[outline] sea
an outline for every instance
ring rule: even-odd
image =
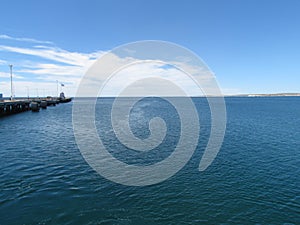
[[[158,183],[145,186],[133,186],[117,183],[100,175],[86,162],[76,142],[73,130],[72,117],[73,102],[59,105],[35,112],[30,111],[0,118],[0,225],[63,224],[93,225],[98,224],[256,224],[300,224],[300,97],[226,97],[227,124],[223,143],[218,154],[210,166],[205,171],[199,171],[199,163],[207,145],[211,132],[211,120],[210,109],[206,98],[193,98],[192,100],[197,110],[200,126],[198,143],[189,161],[174,175]],[[190,135],[181,133],[180,117],[173,106],[165,100],[153,97],[139,100],[130,112],[129,121],[132,132],[137,138],[144,139],[150,135],[149,122],[152,117],[159,117],[165,121],[167,132],[161,144],[148,152],[139,152],[129,149],[118,140],[111,123],[111,112],[114,98],[101,98],[96,101],[95,123],[99,136],[111,155],[123,162],[141,167],[158,163],[171,155],[175,148],[181,135]],[[84,108],[85,99],[81,99]]]

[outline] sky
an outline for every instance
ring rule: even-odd
[[[57,95],[57,82],[65,86],[60,88],[69,96],[74,96],[80,81],[91,65],[101,56],[117,46],[132,42],[144,40],[160,40],[175,43],[191,50],[200,57],[215,75],[223,94],[300,92],[300,74],[300,2],[296,0],[216,0],[174,1],[166,0],[162,1],[154,0],[149,1],[95,0],[51,0],[37,1],[31,0],[23,1],[12,0],[1,2],[0,25],[0,93],[10,97],[10,83],[9,65],[13,64],[13,88],[15,96],[29,96]]]

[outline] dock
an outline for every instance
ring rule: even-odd
[[[0,101],[0,117],[6,116],[32,110],[33,111],[39,111],[40,108],[47,108],[47,106],[56,106],[56,104],[69,102],[73,99],[71,98],[63,98],[65,99],[57,98],[30,98],[26,99],[5,100]]]

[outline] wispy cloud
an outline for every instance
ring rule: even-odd
[[[0,64],[7,65],[7,62],[14,64],[14,76],[15,94],[26,96],[26,91],[25,86],[38,92],[39,89],[48,90],[47,93],[56,93],[56,79],[62,83],[66,84],[65,89],[68,95],[75,95],[78,86],[82,78],[86,72],[97,59],[107,52],[101,51],[96,51],[87,53],[71,51],[66,50],[55,46],[52,42],[35,40],[30,38],[16,38],[6,35],[0,35],[0,39],[7,39],[20,42],[29,42],[35,44],[28,48],[28,43],[23,45],[18,45],[4,44],[0,45],[0,51],[5,56],[9,56],[14,55],[15,57],[6,61],[0,59]],[[112,77],[103,90],[105,95],[118,95],[119,91],[125,87],[141,79],[155,76],[169,81],[176,84],[187,92],[188,95],[200,95],[199,89],[190,77],[174,67],[164,64],[142,63],[124,68]],[[106,75],[110,68],[118,68],[126,64],[128,65],[137,59],[130,57],[122,57],[111,53],[109,57],[106,57],[107,62],[101,63],[100,66],[96,63],[89,72],[93,74],[92,78],[86,84],[84,96],[89,96],[91,88],[99,88],[99,82],[103,77],[101,75]],[[208,72],[181,59],[173,64],[175,64],[180,67],[191,73],[190,75],[200,77],[201,85],[208,87],[211,85],[211,77]],[[136,88],[143,90],[150,87],[154,87],[154,90],[173,90],[161,84],[158,78],[151,83],[140,83]],[[9,93],[8,79],[1,83],[1,89],[7,96]],[[0,72],[0,78],[7,78],[11,76],[6,72]],[[20,60],[20,55],[25,59],[27,60]],[[46,45],[51,43],[51,47]],[[7,66],[4,71],[8,70]]]
[[[53,83],[57,80],[68,85],[65,85],[73,92],[68,95],[74,95],[78,84],[80,82],[80,78],[84,75],[86,71],[96,60],[100,55],[105,53],[102,51],[98,51],[87,53],[68,51],[55,46],[52,42],[46,41],[41,41],[30,38],[17,38],[6,35],[0,35],[0,39],[12,40],[11,44],[0,45],[0,51],[7,61],[0,59],[0,65],[8,65],[8,62],[14,64],[14,74],[13,78],[18,79],[26,79],[20,83],[16,79],[15,83],[18,83],[18,88],[25,82],[29,83],[25,85],[30,85],[37,81],[40,85],[47,86],[45,83],[49,82],[49,87],[54,87]],[[0,78],[6,78],[10,77],[9,73],[5,72],[9,69],[3,67],[4,72],[0,73]],[[25,42],[33,43],[33,46],[28,46]],[[22,43],[20,48],[20,43],[16,44],[16,41]],[[5,92],[6,88],[2,88],[2,91]],[[6,58],[12,56],[14,57],[8,59]],[[51,44],[51,47],[46,45]]]
[[[13,82],[13,94],[16,96],[25,96],[30,95],[28,96],[33,97],[40,96],[38,97],[51,96],[57,96],[56,82],[36,81],[27,81],[17,80]],[[0,83],[0,90],[7,94],[4,95],[6,96],[10,96],[10,82],[8,81],[3,81],[1,82]],[[72,96],[68,93],[72,93],[76,91],[76,87],[72,86],[65,86],[63,90],[70,96]]]
[[[22,38],[14,37],[7,35],[1,34],[0,37],[0,39],[3,39],[15,41],[27,42],[39,44],[50,44],[52,45],[53,43],[49,41],[42,41],[30,38]]]
[[[135,64],[136,59],[131,57],[120,57],[109,52],[101,61],[97,61],[89,71],[88,77],[85,80],[81,85],[80,91],[80,95],[87,96],[94,96],[97,91],[103,83],[102,96],[118,96],[124,88],[131,88],[130,92],[125,93],[131,96],[135,95],[140,96],[144,91],[150,91],[166,96],[182,95],[182,93],[175,93],[173,88],[175,84],[188,95],[191,96],[198,96],[204,94],[195,81],[190,78],[197,76],[202,88],[205,87],[205,91],[209,90],[213,91],[212,77],[207,70],[202,70],[192,65],[181,62],[175,62],[180,67],[186,68],[193,73],[189,75],[174,66],[172,62],[167,64],[161,61],[148,61],[138,60]],[[112,75],[110,72],[116,68],[123,68],[119,71],[115,71]],[[167,82],[162,82],[162,79],[167,80],[169,85],[167,85]],[[109,73],[111,76],[107,77]]]
[[[145,63],[140,63],[127,67],[110,77],[109,82],[106,83],[101,93],[105,96],[116,96],[120,94],[119,92],[126,88],[130,88],[127,93],[131,96],[140,96],[144,93],[156,93],[157,95],[168,96],[175,96],[180,95],[180,97],[184,91],[187,96],[199,96],[203,94],[195,82],[186,74],[173,66],[166,66],[156,62],[149,62]],[[207,85],[207,76],[205,73],[202,80],[202,85]],[[177,89],[174,89],[174,85],[180,88],[183,92],[177,92]]]
[[[7,61],[3,60],[0,59],[0,65],[4,65],[7,64]]]
[[[10,73],[0,72],[0,78],[10,78]],[[12,77],[16,79],[24,79],[24,77],[19,75],[13,74],[12,73]]]
[[[39,63],[35,63],[37,64],[25,65],[24,64],[24,68],[19,70],[17,70],[17,72],[22,73],[28,73],[38,75],[47,75],[51,74],[57,76],[64,76],[70,74],[72,74],[74,76],[82,76],[82,75],[85,71],[85,67],[72,65],[63,65],[53,64]]]
[[[57,47],[39,46],[35,46],[31,48],[26,48],[1,45],[0,46],[0,51],[4,51],[22,54],[34,56],[39,57],[46,59],[55,61],[61,63],[62,63],[79,66],[85,66],[89,65],[95,61],[92,60],[95,60],[102,52],[85,53],[71,52],[62,49]]]

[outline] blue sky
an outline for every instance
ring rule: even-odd
[[[65,84],[65,92],[69,91],[70,95],[74,95],[79,79],[94,60],[104,52],[124,43],[142,40],[161,40],[173,42],[188,48],[200,56],[215,74],[224,94],[241,93],[257,93],[300,92],[300,13],[300,2],[295,0],[278,1],[256,0],[180,1],[114,1],[91,0],[87,1],[59,1],[55,0],[47,1],[22,1],[10,0],[1,3],[0,24],[0,91],[9,96],[8,75],[9,69],[8,64],[14,64],[15,95],[25,95],[28,88],[31,95],[46,93],[53,95],[56,89],[56,79]]]

